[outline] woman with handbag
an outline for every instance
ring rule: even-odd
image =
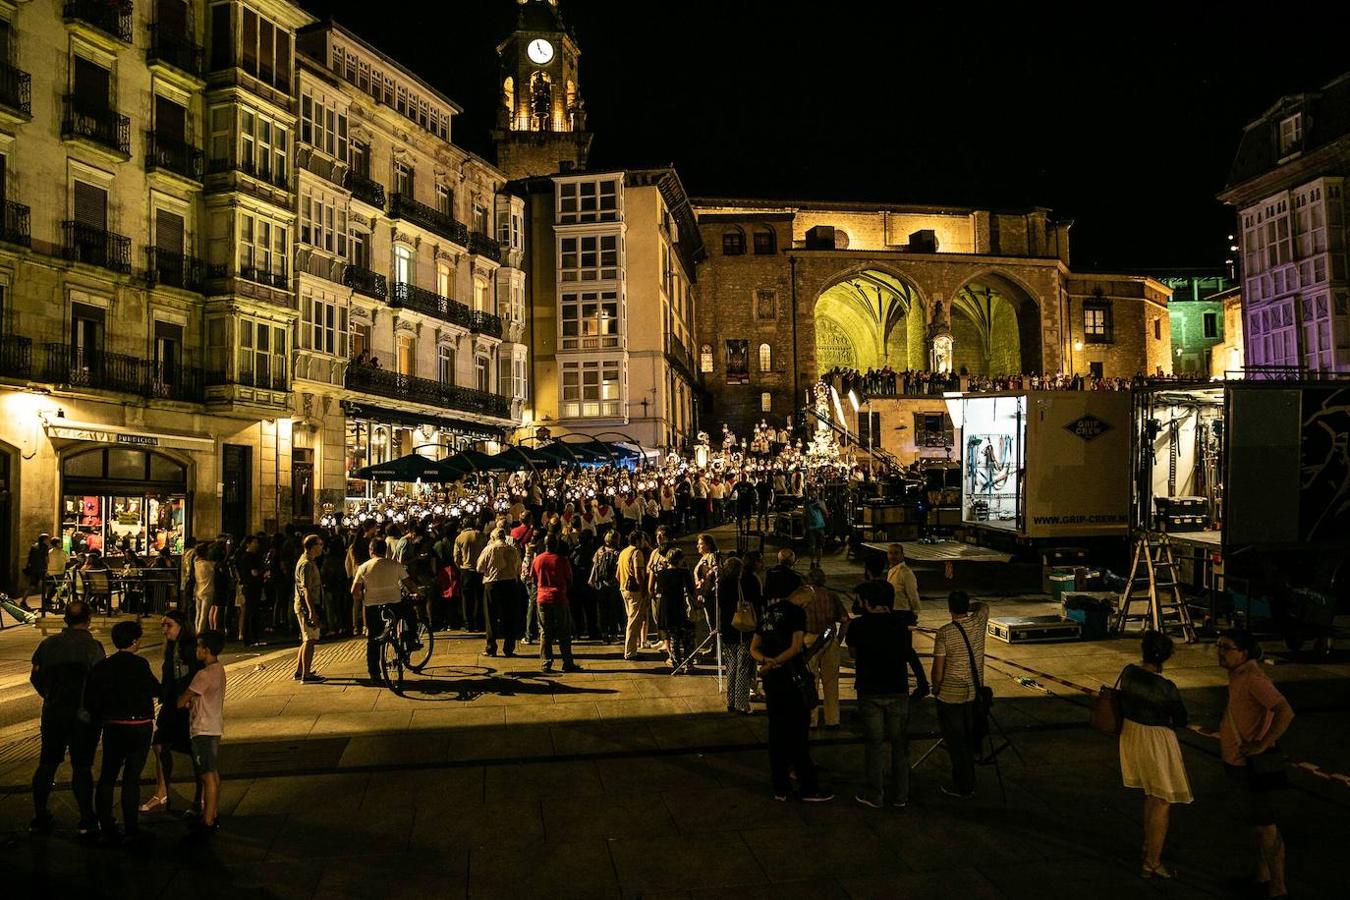
[[[819,791],[816,771],[809,752],[809,725],[815,690],[814,680],[802,659],[805,646],[806,614],[804,609],[786,598],[780,598],[765,610],[749,650],[763,679],[769,718],[768,737],[771,773],[775,800],[786,801],[791,793],[791,777],[794,773],[803,802],[825,802],[833,799],[833,795]]]
[[[674,671],[688,658],[692,650],[693,625],[688,611],[698,602],[691,571],[684,564],[684,553],[679,548],[669,549],[664,558],[664,566],[652,576],[657,600],[658,622],[666,647],[670,665]]]
[[[1216,644],[1219,663],[1229,674],[1228,701],[1220,728],[1221,753],[1227,774],[1244,798],[1258,851],[1257,881],[1265,886],[1268,897],[1286,896],[1284,841],[1275,822],[1275,794],[1287,786],[1287,759],[1277,743],[1293,721],[1294,714],[1289,703],[1271,682],[1261,666],[1262,649],[1252,634],[1243,628],[1223,632]]]
[[[722,566],[718,611],[719,615],[718,627],[722,637],[722,653],[727,678],[726,707],[729,713],[750,714],[749,696],[754,680],[754,665],[748,651],[751,638],[758,622],[758,615],[744,591],[744,564],[740,558],[730,557]]]
[[[1160,862],[1168,828],[1170,804],[1192,803],[1192,795],[1175,729],[1187,726],[1187,712],[1175,684],[1162,676],[1163,665],[1173,654],[1173,642],[1164,634],[1150,629],[1141,636],[1142,659],[1140,663],[1126,665],[1118,680],[1118,695],[1122,717],[1119,748],[1123,785],[1144,790],[1142,877],[1171,878],[1171,872]]]
[[[702,616],[710,634],[715,633],[721,570],[721,560],[715,540],[710,534],[699,534],[696,544],[699,557],[693,571],[693,576],[697,601],[696,605],[702,609]]]

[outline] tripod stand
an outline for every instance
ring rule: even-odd
[[[976,765],[983,766],[993,765],[1003,801],[1006,805],[1006,789],[1002,776],[998,757],[1006,750],[1011,749],[1021,763],[1025,764],[1025,760],[1011,741],[991,710],[987,714],[987,722],[983,735],[974,750]],[[946,744],[945,738],[940,738],[931,745],[911,765],[911,771],[915,770],[935,751]],[[986,742],[989,748],[986,754],[982,749]]]

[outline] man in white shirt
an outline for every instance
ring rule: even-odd
[[[887,581],[893,587],[895,594],[894,613],[906,618],[908,625],[916,625],[921,608],[916,576],[905,560],[903,546],[898,543],[890,543],[887,549],[888,564]],[[906,661],[914,675],[915,687],[911,695],[916,700],[928,695],[930,689],[928,680],[911,641]]]
[[[363,608],[367,640],[366,663],[371,683],[377,686],[381,682],[380,661],[380,646],[384,630],[381,610],[387,606],[394,610],[405,621],[405,627],[416,627],[402,602],[401,580],[408,574],[403,565],[388,558],[388,546],[385,538],[376,538],[370,542],[370,558],[358,567],[353,578],[352,597]]]

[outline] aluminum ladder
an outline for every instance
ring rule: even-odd
[[[1196,642],[1196,634],[1189,610],[1181,595],[1178,565],[1173,555],[1169,535],[1159,532],[1148,532],[1139,536],[1136,542],[1130,572],[1113,625],[1115,633],[1124,633],[1132,622],[1142,622],[1144,628],[1166,633],[1170,629],[1179,630],[1186,643]]]

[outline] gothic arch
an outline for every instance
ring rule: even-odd
[[[953,364],[956,369],[965,369],[973,374],[1000,374],[1040,372],[1042,368],[1040,301],[1035,292],[1018,277],[997,268],[985,268],[966,277],[952,295],[950,323],[953,336]]]
[[[830,277],[818,293],[813,307],[817,368],[821,371],[837,366],[864,369],[888,366],[899,369],[922,368],[925,353],[926,303],[921,292],[911,279],[892,270],[864,264],[851,267]]]

